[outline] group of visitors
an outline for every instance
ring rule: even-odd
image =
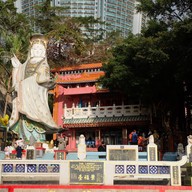
[[[22,159],[22,154],[24,147],[24,142],[22,138],[18,138],[20,139],[13,139],[12,145],[9,146],[9,145],[5,147],[4,152],[5,150],[5,159],[10,159],[10,155],[15,149],[16,153],[16,159]]]
[[[150,129],[148,133],[146,137],[145,134],[145,133],[135,131],[137,130],[135,128],[129,135],[129,140],[128,144],[133,145],[138,145],[139,147],[139,151],[143,151],[145,149],[148,142],[149,136],[152,135],[153,135],[154,139],[154,141],[156,144],[159,138],[159,135],[156,130],[152,131]]]

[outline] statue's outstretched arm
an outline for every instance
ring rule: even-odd
[[[13,68],[12,73],[12,87],[16,87],[15,86],[17,82],[17,76],[19,69],[19,65],[20,67],[21,63],[18,59],[15,54],[12,55],[14,55],[11,59],[12,64]]]
[[[21,63],[18,59],[14,53],[13,56],[11,59],[12,65],[14,68],[18,68],[21,64]]]

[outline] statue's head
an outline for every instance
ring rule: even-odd
[[[48,40],[44,35],[40,34],[34,34],[36,35],[32,35],[30,39],[30,43],[32,47],[34,44],[42,44],[46,49],[48,41]]]
[[[47,42],[48,42],[45,36],[41,35],[42,34],[36,34],[38,35],[34,35],[30,38],[31,50],[31,57],[45,57],[46,53]]]

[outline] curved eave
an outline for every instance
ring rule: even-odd
[[[85,80],[83,81],[78,81],[77,83],[77,81],[63,82],[59,81],[55,83],[60,84],[67,85],[71,84],[84,83],[90,83],[94,82],[93,83],[98,81],[96,80]]]
[[[82,64],[68,67],[64,67],[51,69],[51,72],[59,72],[68,71],[77,70],[90,69],[94,68],[95,69],[100,68],[102,67],[102,63],[90,63],[92,64],[88,63],[90,64]]]
[[[149,119],[148,116],[129,116],[125,117],[121,116],[123,117],[112,117],[94,118],[76,119],[66,119],[64,120],[64,124],[63,126],[67,128],[75,128],[92,127],[121,127],[133,125],[146,125],[149,123]]]

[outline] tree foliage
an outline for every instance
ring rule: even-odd
[[[140,0],[140,5],[138,10],[142,11],[150,17],[147,27],[143,29],[141,35],[130,35],[121,45],[117,46],[113,49],[113,57],[109,62],[105,64],[103,68],[106,74],[101,80],[102,85],[109,87],[112,90],[119,89],[126,95],[139,98],[144,102],[149,104],[152,107],[153,115],[160,114],[161,120],[168,114],[171,114],[174,124],[177,118],[180,118],[181,126],[184,126],[183,118],[184,116],[184,109],[183,86],[183,82],[188,82],[192,83],[192,79],[191,72],[192,68],[191,64],[192,48],[192,28],[191,1],[174,0],[168,1],[162,0]]]
[[[119,33],[115,36],[112,42],[108,37],[109,43],[104,39],[106,32],[102,28],[94,27],[104,24],[100,20],[93,17],[69,17],[65,15],[67,8],[63,7],[51,7],[50,0],[46,0],[45,3],[36,7],[37,13],[38,13],[36,18],[34,18],[35,24],[40,31],[47,35],[50,40],[48,47],[48,55],[49,63],[55,66],[72,65],[80,63],[96,62],[100,62],[106,60],[108,56],[111,56],[108,52],[109,46],[107,46],[113,42],[113,46],[120,38]],[[107,36],[111,36],[108,33]],[[116,42],[114,41],[116,38]],[[115,33],[112,34],[115,35]]]
[[[13,53],[22,61],[24,61],[26,56],[26,52],[28,47],[28,43],[29,37],[31,33],[31,29],[29,23],[27,19],[24,15],[17,13],[16,10],[15,5],[14,7],[15,0],[9,0],[7,1],[0,1],[0,12],[1,10],[0,19],[0,73],[1,71],[0,78],[0,91],[2,101],[1,104],[1,109],[3,105],[4,107],[2,114],[3,112],[5,116],[8,100],[10,101],[9,92],[11,88],[11,69],[12,69],[10,60],[13,55]]]

